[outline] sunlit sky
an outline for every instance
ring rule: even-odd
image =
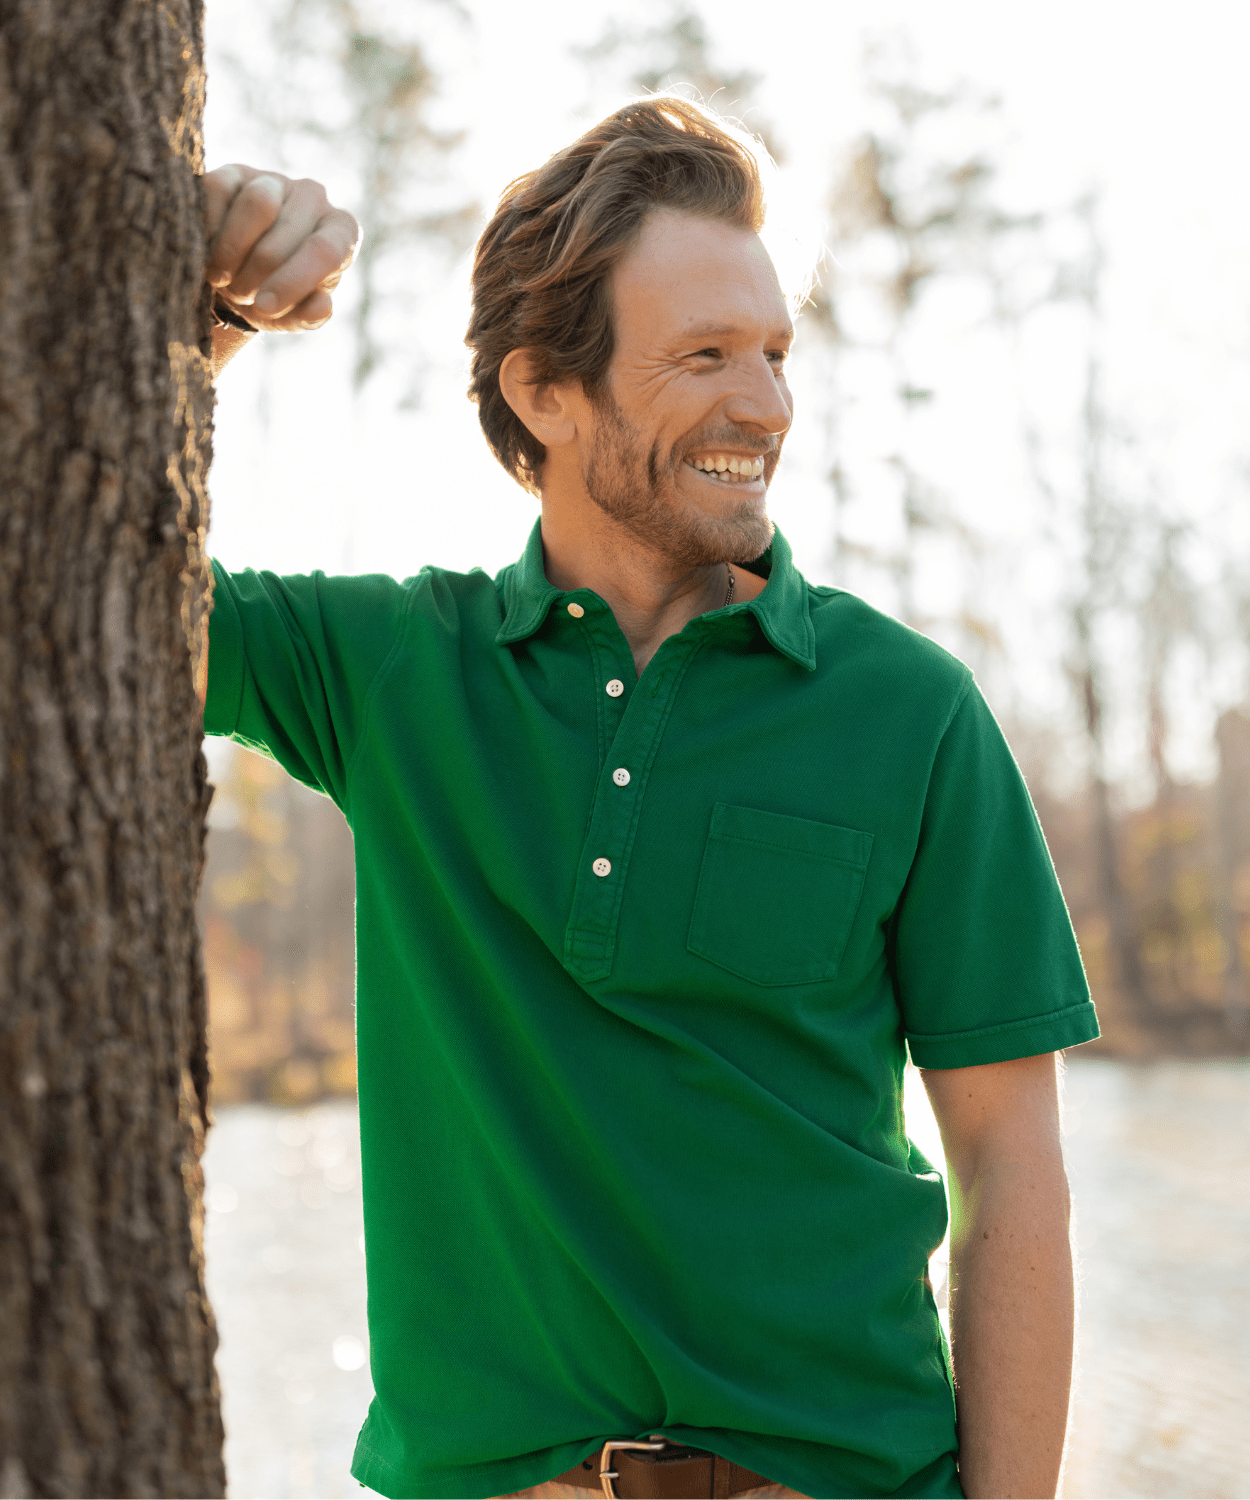
[[[819,214],[838,149],[869,122],[860,71],[863,38],[901,27],[913,39],[925,76],[940,84],[963,79],[1002,98],[1001,123],[991,136],[1003,163],[1002,196],[1018,208],[1048,207],[1100,186],[1109,259],[1105,348],[1113,402],[1149,447],[1151,464],[1177,513],[1197,517],[1210,537],[1246,544],[1245,421],[1250,395],[1250,223],[1243,158],[1250,127],[1244,60],[1250,55],[1250,7],[1207,0],[1185,6],[1061,1],[1042,8],[953,1],[797,4],[722,0],[701,6],[718,68],[760,74],[755,100],[785,149],[780,215],[815,239],[826,233]],[[211,550],[229,566],[413,573],[425,563],[496,570],[520,553],[536,504],[501,473],[483,445],[465,390],[466,273],[463,267],[423,308],[419,340],[431,367],[419,411],[398,411],[385,378],[354,401],[349,387],[350,345],[344,325],[244,353],[220,381]],[[488,207],[499,190],[623,100],[615,86],[599,87],[569,55],[570,44],[595,41],[609,22],[654,25],[673,13],[663,7],[469,0],[470,26],[431,16],[430,51],[449,68],[442,118],[472,129],[459,167],[472,194]],[[951,392],[927,439],[926,462],[977,525],[1008,538],[1028,511],[1001,375],[975,338],[937,330],[932,355]],[[818,478],[819,393],[805,388],[796,362],[797,419],[769,506],[810,578],[829,582],[830,501]],[[237,159],[265,166],[256,130],[213,61],[226,48],[265,57],[256,26],[270,0],[208,0],[209,98],[206,131],[209,165]],[[1231,656],[1205,685],[1205,702],[1231,702],[1244,691],[1243,663]],[[352,189],[311,146],[288,170],[325,178],[341,197]],[[1040,714],[1057,707],[1061,680],[1040,668],[1025,695]],[[412,6],[362,1],[361,11],[411,27]],[[1177,752],[1201,771],[1207,714]],[[1022,638],[1046,631],[1027,606],[1015,620]],[[1226,549],[1211,544],[1195,566],[1218,566]],[[858,519],[861,530],[890,524],[869,507]],[[1009,600],[1013,580],[995,580]]]

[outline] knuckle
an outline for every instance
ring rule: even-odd
[[[284,263],[284,255],[279,247],[262,243],[253,250],[250,259],[254,268],[266,276]]]
[[[231,238],[220,236],[215,242],[208,259],[211,266],[218,269],[237,269],[241,259],[241,250],[238,244]]]
[[[333,247],[335,262],[340,268],[346,268],[355,257],[360,243],[360,228],[356,221],[349,216],[346,220],[334,221],[333,227],[326,226],[327,243]]]
[[[275,173],[263,173],[249,180],[241,189],[239,196],[247,199],[250,207],[260,206],[276,215],[281,206],[281,200],[273,194],[270,184],[275,180],[282,184],[285,180]]]
[[[301,196],[328,206],[328,198],[324,185],[317,180],[305,177],[297,180],[292,186],[300,190]]]
[[[338,265],[342,259],[343,249],[338,237],[326,227],[319,227],[310,236],[308,242],[309,248],[315,252],[319,258],[334,266]]]

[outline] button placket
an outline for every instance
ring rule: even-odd
[[[606,978],[611,971],[616,928],[645,785],[684,674],[702,644],[701,638],[683,638],[660,648],[667,658],[662,680],[655,691],[633,693],[625,704],[614,733],[608,732],[610,758],[604,764],[579,865],[569,923],[565,933],[564,960],[569,971],[584,981]],[[595,642],[605,655],[618,642],[604,639]],[[601,710],[607,706],[605,696],[599,697]],[[616,633],[614,620],[609,628]]]
[[[604,691],[595,691],[598,738],[598,760],[601,768],[618,731],[627,705],[622,700],[626,691],[621,678],[609,675],[619,667],[620,648],[626,643],[606,606],[601,616],[597,610],[586,620],[585,637],[589,648],[595,684],[605,686]],[[618,691],[610,691],[614,683]]]

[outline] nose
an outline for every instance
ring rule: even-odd
[[[757,428],[764,435],[781,436],[789,429],[793,415],[793,400],[785,380],[765,354],[761,353],[743,361],[733,391],[725,403],[724,416],[738,426]]]

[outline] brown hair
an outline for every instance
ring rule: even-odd
[[[542,166],[510,183],[476,247],[472,278],[472,311],[466,342],[473,351],[469,395],[478,405],[482,432],[501,465],[522,485],[535,493],[545,449],[506,403],[499,382],[500,366],[513,348],[531,349],[536,384],[578,378],[592,399],[602,390],[614,345],[609,278],[652,210],[662,206],[703,215],[759,232],[765,215],[759,165],[749,142],[709,112],[678,96],[661,96],[629,104],[601,122]]]

